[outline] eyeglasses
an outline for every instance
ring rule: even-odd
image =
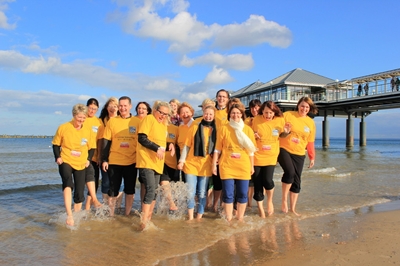
[[[160,115],[165,116],[166,116],[170,115],[159,110],[156,111],[159,112]]]
[[[98,108],[89,107],[88,110],[95,111],[99,110],[98,109]]]

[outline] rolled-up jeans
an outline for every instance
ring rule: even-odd
[[[186,184],[187,182],[189,188],[189,192],[188,209],[194,209],[195,200],[194,199],[196,194],[198,198],[198,206],[197,213],[202,214],[204,213],[204,211],[206,203],[206,195],[208,187],[209,179],[209,177],[192,175],[193,174],[186,174]]]

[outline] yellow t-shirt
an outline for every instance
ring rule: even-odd
[[[167,143],[171,143],[175,144],[177,143],[178,135],[178,126],[177,126],[173,124],[169,124],[167,128],[168,134],[167,139]],[[174,156],[171,156],[170,151],[166,151],[165,154],[165,164],[169,167],[175,169],[177,169],[177,158],[175,153]],[[168,147],[165,148],[168,149]]]
[[[92,117],[87,117],[84,123],[84,124],[89,126],[92,130],[96,137],[96,141],[97,140],[97,136],[99,128],[102,123],[102,121],[98,118],[94,116]],[[92,161],[97,162],[98,162],[97,157],[98,159],[98,150],[96,147],[95,152],[92,158]]]
[[[220,110],[216,110],[215,115],[215,121],[217,130],[223,126],[224,125],[229,123],[228,119],[227,108]]]
[[[252,122],[254,118],[255,117],[247,117],[244,121],[244,123],[250,127],[252,127]]]
[[[279,136],[283,131],[285,123],[283,117],[275,117],[270,121],[265,120],[262,115],[257,115],[259,116],[254,117],[252,124],[252,128],[254,132],[257,132],[261,139],[256,139],[256,144],[257,150],[254,155],[254,165],[259,166],[276,165],[279,152]]]
[[[55,135],[52,141],[52,145],[56,145],[61,147],[61,153],[60,155],[63,161],[71,166],[74,170],[81,170],[85,169],[85,165],[88,159],[88,150],[96,148],[95,136],[91,128],[84,124],[79,130],[75,129],[72,120],[59,126]]]
[[[286,111],[284,115],[285,122],[291,123],[291,134],[284,138],[280,138],[280,147],[285,149],[287,151],[292,154],[299,155],[305,155],[306,146],[310,142],[315,142],[316,128],[315,123],[313,119],[307,116],[305,117],[300,117],[297,111]]]
[[[183,168],[184,173],[199,176],[204,176],[208,177],[212,176],[212,158],[210,154],[208,154],[204,157],[194,155],[194,138],[197,131],[200,126],[195,124],[191,126],[188,132],[185,144],[186,146],[190,147],[189,151],[186,158]],[[203,141],[205,153],[206,153],[206,147],[208,147],[209,142],[209,138],[212,133],[212,128],[208,127],[203,127],[204,140]]]
[[[191,120],[187,125],[181,124],[178,129],[178,139],[177,143],[179,147],[181,153],[183,148],[184,147],[189,129],[193,124],[194,120]]]
[[[124,166],[134,164],[136,161],[136,150],[137,142],[138,126],[140,121],[137,117],[133,116],[127,118],[123,118],[119,116],[112,118],[108,121],[104,131],[103,138],[111,141],[111,144],[109,158],[109,164],[118,165]]]
[[[149,114],[144,118],[140,124],[139,131],[138,133],[146,134],[148,139],[161,147],[166,148],[166,141],[168,133],[167,130],[167,126],[162,123],[159,123],[153,115]],[[164,164],[164,160],[165,159],[161,160],[156,156],[156,152],[144,147],[138,142],[137,153],[137,157],[136,168],[145,168],[152,169],[159,174],[163,173]],[[167,155],[167,152],[164,154]]]
[[[239,143],[236,136],[235,130],[228,124],[217,130],[217,140],[215,149],[222,153],[219,159],[219,170],[221,179],[232,179],[251,180],[251,165],[250,156],[247,152]],[[244,125],[243,131],[250,139],[255,145],[254,133],[252,129],[248,126]]]

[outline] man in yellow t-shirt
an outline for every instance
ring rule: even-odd
[[[102,163],[102,167],[104,171],[108,172],[110,183],[110,187],[108,192],[110,209],[110,216],[114,215],[115,204],[123,178],[124,182],[125,202],[125,215],[129,215],[131,211],[134,199],[136,181],[137,175],[136,164],[137,130],[140,120],[136,117],[131,115],[130,111],[132,107],[131,100],[128,96],[124,96],[119,99],[118,109],[120,114],[116,117],[110,118],[104,131],[103,138]]]

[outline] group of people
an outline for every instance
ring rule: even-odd
[[[73,190],[74,211],[80,211],[84,200],[85,183],[88,189],[86,209],[102,205],[96,197],[101,172],[101,189],[104,202],[110,206],[110,216],[114,216],[115,208],[121,204],[121,195],[125,194],[125,216],[130,214],[134,200],[137,176],[141,185],[140,193],[141,207],[141,228],[145,229],[152,216],[156,201],[157,188],[161,185],[169,202],[171,212],[177,209],[170,192],[170,182],[184,181],[187,185],[189,193],[187,211],[189,220],[201,219],[207,207],[216,210],[222,203],[226,220],[231,221],[234,217],[242,222],[247,207],[252,198],[256,201],[260,217],[274,214],[273,197],[275,185],[273,180],[274,170],[278,162],[283,169],[282,184],[282,201],[281,210],[285,213],[290,211],[297,215],[296,206],[301,186],[301,176],[307,152],[310,160],[309,168],[313,167],[315,158],[314,142],[316,130],[314,120],[307,115],[311,113],[317,113],[317,108],[309,97],[302,97],[298,102],[295,110],[282,113],[278,106],[272,101],[261,102],[255,99],[249,104],[250,116],[246,117],[245,106],[236,98],[231,98],[227,90],[219,90],[216,95],[216,101],[205,99],[202,104],[203,116],[193,120],[194,108],[188,103],[174,99],[169,102],[157,101],[151,106],[145,102],[139,102],[136,106],[136,115],[131,114],[132,103],[129,97],[111,98],[105,103],[98,119],[95,115],[99,107],[98,101],[93,98],[89,99],[86,106],[82,104],[76,104],[72,111],[72,120],[59,126],[52,142],[54,154],[61,178],[68,225],[74,225],[72,210],[72,192]],[[267,215],[264,210],[263,203],[265,193],[267,197]]]
[[[399,91],[400,83],[400,79],[397,77],[392,77],[391,82],[390,80],[391,86],[392,91]]]
[[[357,91],[357,96],[362,96],[363,90],[364,88],[364,92],[365,96],[368,96],[369,90],[369,86],[367,82],[364,86],[363,88],[361,83],[360,85],[359,83]]]

